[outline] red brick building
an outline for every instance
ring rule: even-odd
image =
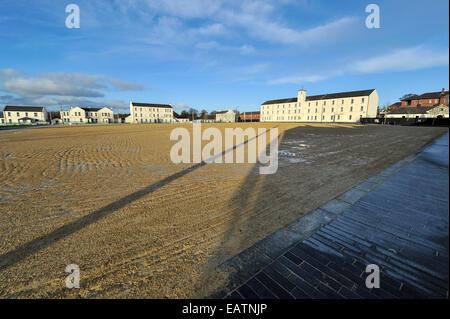
[[[241,113],[239,116],[239,120],[245,122],[249,122],[253,121],[255,122],[260,121],[260,111],[256,111],[254,112],[249,112]]]
[[[431,92],[412,96],[401,101],[401,107],[430,107],[439,105],[443,104],[444,105],[449,106],[449,91],[445,91],[445,87],[439,92]]]

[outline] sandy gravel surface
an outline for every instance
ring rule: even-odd
[[[448,130],[444,128],[333,125],[268,124],[216,124],[220,128],[239,126],[268,127],[277,126],[280,134],[279,170],[273,175],[258,175],[258,164],[210,164],[192,169],[193,164],[172,164],[169,155],[172,144],[168,137],[175,125],[106,125],[63,127],[7,132],[0,134],[0,298],[34,297],[61,298],[73,297],[94,298],[165,298],[202,297],[208,295],[227,281],[227,273],[217,273],[215,266],[344,191],[412,153]],[[65,289],[65,269],[68,264],[79,264],[81,271],[81,289]],[[192,125],[182,125],[190,130]]]

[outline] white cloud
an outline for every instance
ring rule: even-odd
[[[407,71],[449,65],[449,53],[448,49],[445,51],[440,51],[433,49],[427,49],[421,45],[416,47],[399,49],[384,55],[373,57],[363,60],[358,61],[349,68],[356,73],[372,73],[396,71]]]
[[[120,80],[115,79],[113,78],[109,78],[109,81],[113,87],[120,91],[136,91],[143,90],[147,87],[144,84],[136,82],[131,82]]]
[[[0,70],[0,91],[9,93],[0,97],[0,101],[4,104],[26,104],[43,105],[47,106],[60,105],[101,106],[110,102],[117,107],[124,107],[128,104],[122,101],[113,101],[97,100],[95,99],[105,97],[105,92],[113,88],[120,91],[132,91],[145,89],[144,85],[140,83],[121,80],[107,76],[91,74],[75,73],[42,73],[35,76],[26,75],[22,71],[10,69]]]
[[[178,103],[180,104],[175,104],[174,103],[173,108],[178,109],[187,109],[191,108],[188,104],[182,103]]]
[[[270,85],[287,84],[294,84],[311,83],[318,82],[323,80],[327,78],[326,77],[321,75],[302,75],[298,76],[289,76],[280,78],[273,80],[268,81],[269,86]]]
[[[333,68],[332,71],[323,72],[322,74],[300,75],[292,75],[278,78],[270,81],[266,82],[271,85],[284,84],[299,84],[307,82],[318,82],[333,77],[347,75],[380,73],[387,72],[397,72],[415,70],[449,65],[449,50],[440,51],[437,49],[426,49],[423,45],[410,48],[405,48],[397,49],[382,55],[369,57],[365,59],[358,60],[353,63],[346,64],[342,67]]]
[[[211,51],[210,50],[233,52],[243,55],[250,55],[255,53],[255,49],[252,46],[248,45],[235,46],[225,45],[221,44],[216,41],[209,41],[205,42],[199,42],[194,46],[198,49]]]

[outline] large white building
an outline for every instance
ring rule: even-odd
[[[261,106],[260,122],[319,122],[328,123],[332,122],[345,123],[356,123],[362,118],[374,118],[377,116],[378,102],[378,92],[374,89],[366,90],[346,92],[320,95],[310,96],[306,96],[306,90],[299,90],[297,97],[293,98],[266,101]]]
[[[48,124],[48,114],[45,107],[39,106],[5,106],[3,113],[3,118],[4,124],[30,124],[34,123],[43,124]]]
[[[68,124],[98,123],[114,123],[114,114],[112,109],[106,107],[100,108],[84,108],[76,106],[77,107],[72,107],[67,111],[61,111],[60,116],[63,123]]]
[[[166,104],[154,104],[134,102],[130,101],[130,109],[131,123],[169,123],[174,122],[173,109],[172,105]]]

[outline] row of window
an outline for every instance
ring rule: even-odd
[[[163,112],[167,113],[172,112],[172,109],[168,108],[160,108],[144,107],[145,108],[139,107],[134,107],[135,112],[137,112],[139,110],[140,112],[147,110],[153,112]]]
[[[24,116],[27,117],[29,116],[29,113],[27,112],[21,112],[24,113]],[[36,112],[32,114],[34,114],[34,117],[38,117],[38,113]],[[16,115],[18,117],[20,116],[20,112],[17,112]],[[11,112],[7,112],[9,117],[10,115],[11,117]]]
[[[141,118],[145,116],[146,117],[161,118],[161,117],[164,118],[170,118],[172,117],[171,115],[173,114],[161,114],[163,115],[149,114],[150,115],[146,114],[144,115],[141,113],[139,114]],[[138,117],[138,113],[135,113],[135,117],[137,118]]]
[[[301,120],[301,116],[288,116],[287,115],[286,120],[284,116],[279,116],[275,119],[278,121],[288,120]],[[340,115],[332,115],[328,118],[331,122],[336,121],[345,120],[345,117]],[[313,116],[307,116],[306,120],[309,121],[315,121],[319,120],[317,115]],[[268,117],[262,117],[263,122],[264,121],[269,121],[273,120],[272,118]],[[353,117],[352,115],[348,115],[347,119],[352,121]],[[322,117],[322,121],[326,121],[327,117],[323,115]],[[360,118],[362,118],[362,115],[360,115]],[[320,121],[320,116],[319,119]]]
[[[261,108],[262,110],[266,109],[266,110],[270,108],[272,106],[270,105],[262,105]],[[354,104],[355,103],[355,99],[351,99],[350,102],[350,104]],[[327,105],[327,100],[323,100],[322,105]],[[341,105],[343,105],[345,104],[345,100],[343,98],[341,101]],[[335,100],[331,100],[331,105],[335,105]],[[363,103],[365,102],[365,98],[361,98],[361,103]],[[316,101],[315,104],[315,106],[319,106],[319,101]],[[308,102],[308,106],[311,106],[311,103],[313,103],[313,107],[314,106],[314,102],[310,102]],[[282,104],[282,108],[285,108],[286,104]],[[293,106],[296,107],[297,107],[297,103],[294,103]],[[287,104],[288,109],[290,106],[291,108],[291,104]],[[280,108],[280,106],[278,103],[277,108]]]
[[[275,114],[274,112],[276,111],[273,110],[271,111],[262,111],[262,114]],[[353,112],[354,111],[353,106],[350,106],[349,111],[349,112]],[[360,109],[361,112],[365,111],[364,110],[364,106],[361,106]],[[335,113],[335,109],[333,106],[331,109],[332,114],[334,111]],[[344,112],[344,107],[341,107],[339,111]],[[308,108],[307,111],[308,114],[311,113],[311,109]],[[314,113],[318,113],[318,109],[316,107]],[[324,109],[323,107],[322,112],[325,113],[326,111],[325,107]],[[294,108],[293,113],[296,114],[297,112],[296,108],[295,110]],[[277,110],[276,113],[277,114],[280,114],[280,112],[280,110]],[[281,110],[282,113],[281,114],[286,114],[284,110]],[[290,110],[287,110],[287,114],[290,114]]]

